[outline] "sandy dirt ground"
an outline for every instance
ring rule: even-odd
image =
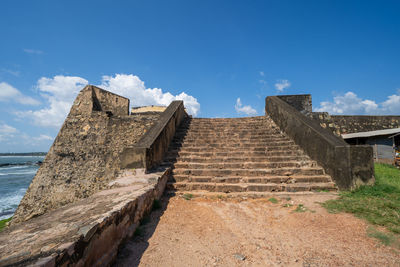
[[[226,199],[197,197],[187,201],[179,196],[163,197],[162,208],[151,213],[149,222],[143,225],[141,235],[130,239],[119,252],[115,266],[400,266],[400,250],[382,245],[377,239],[368,237],[367,233],[368,223],[349,214],[329,214],[319,203],[335,197],[333,193],[323,193],[312,195],[292,195],[289,200],[286,196],[274,196],[280,202],[271,204],[269,197],[254,199]],[[306,209],[302,212],[294,211],[302,203]]]

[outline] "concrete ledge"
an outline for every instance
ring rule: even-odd
[[[112,189],[101,191],[84,200],[68,205],[7,229],[0,233],[0,266],[24,266],[28,265],[39,266],[109,266],[117,254],[119,245],[133,234],[143,216],[150,211],[154,200],[160,198],[163,192],[170,172],[170,168],[160,172],[148,174],[135,174],[126,172],[111,183]]]
[[[142,168],[149,170],[161,163],[178,126],[179,126],[183,119],[188,116],[184,108],[183,101],[173,101],[161,115],[159,121],[152,126],[142,137],[136,144],[130,147],[126,147],[120,156],[121,166],[122,169],[129,168]]]
[[[266,112],[285,133],[289,135],[311,158],[319,163],[332,178],[340,189],[353,189],[362,184],[370,184],[374,182],[374,175],[373,152],[371,147],[367,146],[350,146],[342,139],[336,136],[330,131],[321,127],[317,122],[307,117],[284,101],[275,96],[266,97],[266,104],[265,108]]]

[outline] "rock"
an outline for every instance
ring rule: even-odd
[[[234,257],[239,260],[242,261],[244,261],[246,258],[247,257],[241,254],[237,253],[233,255],[235,256]]]

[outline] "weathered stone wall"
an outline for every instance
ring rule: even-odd
[[[173,101],[161,115],[157,124],[154,124],[142,137],[139,141],[132,146],[129,146],[125,148],[120,157],[121,163],[123,168],[142,168],[149,170],[158,165],[162,162],[170,144],[175,134],[176,129],[180,124],[188,115],[184,108],[183,101]]]
[[[110,184],[112,188],[98,192],[86,199],[72,203],[25,222],[7,228],[0,233],[0,266],[110,266],[118,251],[119,246],[128,238],[132,236],[144,215],[150,212],[155,199],[159,199],[163,192],[170,173],[170,169],[165,169],[159,172],[148,174],[143,174],[125,171]]]
[[[160,113],[152,113],[129,115],[129,100],[93,86],[87,86],[79,94],[75,100],[70,112],[39,170],[34,178],[13,217],[12,224],[18,223],[78,200],[89,196],[103,189],[108,188],[108,183],[115,178],[120,170],[119,156],[124,148],[137,142],[146,131],[159,119]]]
[[[306,94],[302,95],[282,95],[276,96],[287,103],[303,114],[307,114],[312,112],[312,99],[310,94]]]
[[[325,112],[312,112],[312,118],[317,120],[323,128],[328,128],[337,135],[352,133],[371,131],[387,129],[400,128],[400,116],[368,116],[346,115],[330,115]]]
[[[282,130],[294,140],[296,144],[300,146],[313,160],[317,161],[332,178],[340,189],[353,189],[364,184],[372,184],[374,181],[374,175],[373,152],[371,146],[351,146],[345,143],[343,139],[334,135],[328,130],[321,127],[318,122],[299,112],[293,107],[279,98],[273,96],[266,98],[266,112]]]

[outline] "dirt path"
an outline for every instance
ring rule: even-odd
[[[289,201],[283,197],[275,197],[280,201],[276,204],[269,202],[268,198],[243,200],[235,199],[224,200],[197,198],[186,200],[178,196],[163,199],[163,208],[152,213],[149,222],[143,226],[142,236],[131,239],[119,253],[115,266],[400,266],[400,251],[383,245],[378,241],[367,236],[366,231],[368,227],[367,223],[349,214],[330,214],[317,203],[335,197],[331,194],[318,194],[320,195],[292,196]],[[294,212],[299,203],[308,209],[304,212]]]

